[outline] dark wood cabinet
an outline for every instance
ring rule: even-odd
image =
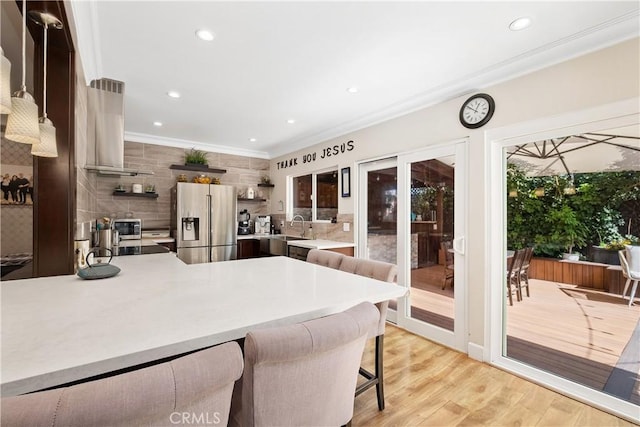
[[[243,259],[252,258],[260,256],[260,241],[257,239],[239,239],[237,242],[237,259]]]
[[[176,245],[175,241],[171,242],[164,242],[158,243],[158,244],[167,248],[171,251],[174,252],[176,252]]]

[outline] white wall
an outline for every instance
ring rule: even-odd
[[[286,179],[287,175],[299,175],[336,165],[340,168],[350,166],[352,170],[352,197],[339,199],[339,214],[353,213],[356,199],[354,180],[356,174],[355,163],[362,160],[385,156],[430,145],[469,137],[468,202],[469,210],[467,236],[467,255],[469,312],[469,331],[471,343],[483,345],[485,290],[489,288],[486,280],[488,267],[485,258],[487,220],[485,216],[486,204],[485,186],[488,173],[488,156],[489,142],[485,138],[486,130],[584,109],[640,96],[640,39],[636,38],[608,48],[481,90],[490,94],[496,102],[496,111],[490,123],[482,128],[475,130],[466,129],[458,121],[459,108],[467,96],[462,97],[403,116],[272,160],[271,175],[274,184],[271,211],[278,212],[278,200],[285,201]],[[307,153],[321,152],[323,147],[344,143],[353,139],[355,147],[352,151],[302,165],[302,156]],[[298,157],[298,165],[284,169],[277,169],[277,163],[293,157]]]

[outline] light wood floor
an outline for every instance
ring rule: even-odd
[[[378,411],[374,387],[356,398],[353,422],[353,426],[456,426],[460,425],[491,426],[632,426],[633,424],[483,363],[474,360],[461,353],[446,348],[388,324],[385,335],[385,382],[386,410]],[[372,340],[368,341],[364,356],[364,366],[372,367],[374,358]]]

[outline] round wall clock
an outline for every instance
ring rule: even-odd
[[[459,118],[462,125],[471,129],[479,128],[489,122],[495,110],[495,103],[492,97],[488,94],[480,93],[472,96],[465,101],[460,109]]]

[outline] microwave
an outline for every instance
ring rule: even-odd
[[[142,238],[141,225],[141,219],[116,219],[114,222],[114,229],[118,231],[120,240],[138,240]]]

